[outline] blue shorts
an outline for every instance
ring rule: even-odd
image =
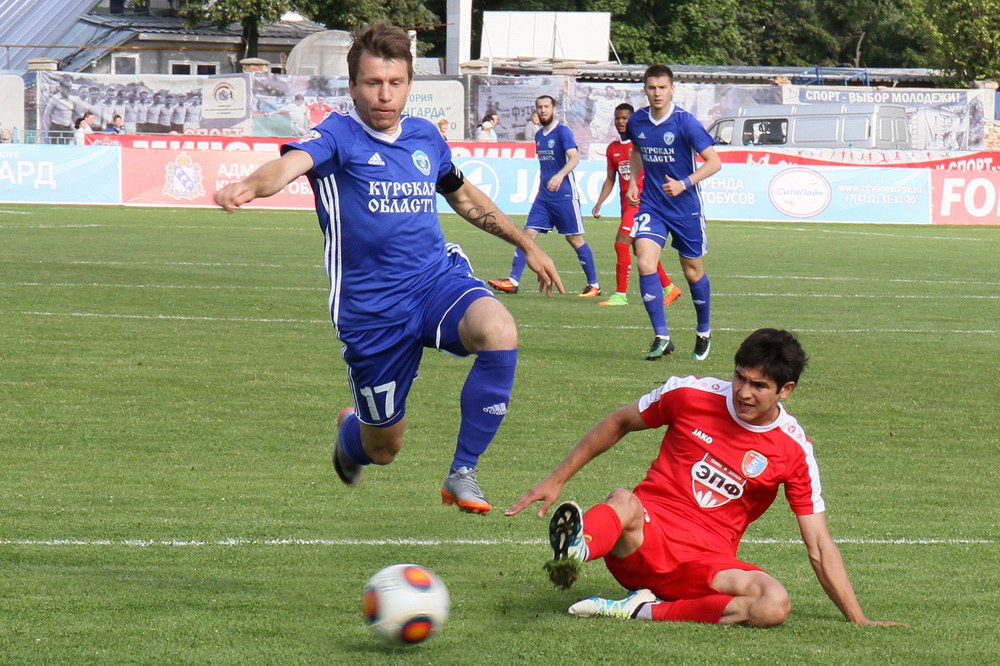
[[[338,330],[338,336],[343,343],[342,355],[348,366],[348,381],[353,397],[357,416],[363,424],[386,427],[400,420],[405,415],[405,401],[413,381],[417,376],[424,347],[433,348],[459,356],[469,355],[459,339],[458,325],[467,309],[474,301],[484,297],[494,298],[490,289],[480,280],[474,277],[468,260],[457,245],[448,245],[450,268],[439,276],[429,290],[413,295],[409,318],[392,327],[353,331]]]
[[[554,229],[559,233],[565,235],[575,235],[584,233],[584,225],[578,199],[564,198],[551,200],[536,197],[529,211],[525,227],[536,230],[540,233],[547,233]]]
[[[705,216],[701,214],[684,219],[668,218],[645,212],[641,208],[635,219],[636,228],[635,239],[647,238],[656,242],[663,248],[666,244],[668,234],[671,238],[671,245],[681,257],[694,259],[704,256],[708,251]]]

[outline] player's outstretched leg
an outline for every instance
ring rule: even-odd
[[[354,407],[347,407],[340,410],[337,421],[337,435],[334,446],[332,459],[335,470],[342,482],[351,486],[358,485],[363,475],[364,465],[352,460],[344,450],[346,439],[356,437],[360,444],[360,423],[355,415]]]
[[[582,563],[588,558],[588,548],[583,536],[583,517],[580,507],[574,502],[564,502],[555,509],[549,524],[549,537],[554,559],[544,565],[553,584],[562,589],[568,589],[577,580]]]
[[[639,612],[645,604],[655,602],[658,598],[648,589],[640,589],[629,593],[623,600],[613,600],[594,596],[578,601],[569,607],[568,613],[578,617],[610,617],[622,619],[636,619]]]

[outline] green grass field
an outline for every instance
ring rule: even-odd
[[[469,363],[428,351],[407,407],[411,422],[403,452],[392,466],[370,470],[361,487],[343,488],[329,463],[335,416],[348,399],[344,368],[327,315],[321,237],[311,213],[0,206],[0,664],[218,663],[611,664],[683,663],[996,664],[996,614],[1000,590],[1000,228],[712,223],[706,265],[713,283],[713,355],[701,365],[689,359],[695,317],[687,294],[667,311],[680,354],[657,364],[642,361],[651,335],[636,293],[629,308],[601,308],[572,294],[550,299],[528,290],[504,300],[520,322],[522,352],[514,400],[498,438],[481,462],[480,481],[497,508],[484,518],[441,506],[438,493],[457,431],[457,398]],[[909,622],[909,628],[856,627],[845,623],[814,577],[783,499],[749,531],[741,554],[785,582],[795,603],[789,623],[772,630],[573,619],[564,613],[568,604],[586,595],[621,593],[601,563],[592,563],[572,591],[556,591],[545,578],[546,522],[530,514],[506,519],[501,511],[547,472],[600,416],[676,374],[729,376],[736,345],[760,325],[797,330],[812,362],[788,404],[815,441],[830,523],[868,616]],[[452,615],[439,636],[412,650],[389,648],[369,633],[361,617],[361,589],[375,569],[406,560],[437,570],[452,592]],[[595,461],[566,487],[566,496],[589,506],[613,487],[637,483],[656,451],[660,435],[645,431]],[[445,233],[464,246],[481,278],[506,276],[512,249],[450,216]],[[612,222],[587,220],[604,288],[613,289]],[[583,286],[582,274],[566,242],[543,238],[571,293]],[[675,256],[667,255],[666,269],[680,279]]]

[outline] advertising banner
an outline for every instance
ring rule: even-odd
[[[197,150],[163,151],[134,148],[121,148],[124,174],[121,197],[125,205],[192,207],[214,206],[214,192],[230,183],[241,180],[274,156],[265,153],[238,151],[201,151]],[[314,200],[312,190],[306,178],[301,177],[273,196],[250,203],[247,208],[314,209]]]
[[[85,145],[116,145],[127,148],[138,148],[146,150],[161,150],[178,151],[207,150],[222,151],[255,152],[263,153],[275,158],[279,156],[280,146],[288,142],[289,138],[263,137],[238,137],[232,136],[191,134],[179,135],[136,135],[124,134],[92,133],[84,136]]]
[[[3,144],[0,148],[0,202],[9,203],[80,204],[121,204],[121,166],[119,149],[115,147],[54,146],[15,144]]]
[[[704,181],[700,185],[708,219],[727,220],[836,222],[930,224],[930,172],[925,169],[891,169],[842,167],[768,166],[726,165],[722,172]]]
[[[41,130],[69,131],[73,129],[76,120],[88,112],[94,115],[94,130],[101,131],[112,126],[114,115],[121,115],[126,133],[183,134],[205,132],[234,135],[248,134],[250,129],[250,92],[247,75],[235,74],[204,76],[138,75],[111,75],[62,72],[38,72],[37,128]]]
[[[930,174],[933,193],[933,216],[935,224],[954,225],[1000,225],[1000,172],[988,172],[974,173],[935,171]]]
[[[1000,153],[983,151],[878,150],[860,149],[762,148],[732,148],[717,146],[716,150],[722,162],[728,164],[845,166],[922,168],[952,170],[1000,171]]]

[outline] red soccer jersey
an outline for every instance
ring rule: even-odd
[[[775,500],[779,484],[784,484],[785,497],[795,515],[807,515],[825,511],[817,467],[811,444],[797,420],[781,407],[778,418],[768,426],[756,426],[740,421],[732,408],[732,383],[723,379],[690,377],[672,377],[663,385],[639,399],[639,408],[643,419],[651,428],[668,427],[657,457],[650,466],[646,477],[635,489],[645,508],[662,520],[672,542],[693,557],[705,551],[735,555],[740,541],[748,525],[762,515]]]
[[[619,139],[609,144],[606,153],[608,167],[618,172],[618,180],[622,210],[627,206],[626,195],[630,180],[630,157],[633,143],[629,140],[623,141]],[[642,172],[638,181],[639,192],[641,193],[643,184]]]

